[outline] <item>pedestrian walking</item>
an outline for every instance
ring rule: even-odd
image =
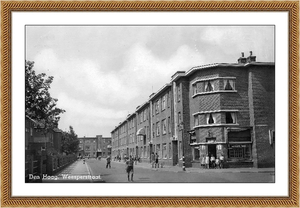
[[[136,154],[134,158],[135,164],[136,165],[137,165],[138,159],[137,155]]]
[[[131,155],[130,156],[128,160],[126,160],[126,169],[128,180],[129,182],[130,180],[133,181],[134,167],[133,169],[134,163],[134,161]]]
[[[106,159],[107,163],[106,164],[106,168],[111,168],[111,157],[109,155]]]
[[[152,152],[151,157],[152,168],[154,168],[155,162],[155,156],[154,152]]]
[[[159,162],[158,164],[159,160],[159,156],[156,152],[155,159],[155,168],[158,167],[159,169]]]

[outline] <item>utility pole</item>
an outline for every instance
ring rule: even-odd
[[[185,166],[185,159],[184,154],[185,156],[184,147],[184,125],[182,121],[180,124],[180,128],[182,132],[182,153],[183,157],[182,155],[183,166],[182,164],[183,171],[186,171]]]

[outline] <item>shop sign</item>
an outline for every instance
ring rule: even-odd
[[[243,144],[239,145],[230,145],[231,148],[238,148],[247,147],[247,145]]]

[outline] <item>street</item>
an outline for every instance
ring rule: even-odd
[[[208,169],[210,170],[203,169],[187,168],[185,172],[179,167],[150,168],[152,166],[148,163],[139,163],[134,166],[134,183],[204,183],[250,183],[271,183],[275,181],[274,171],[270,170],[250,169]],[[122,183],[127,182],[127,174],[125,170],[125,164],[123,161],[119,162],[113,161],[111,163],[111,168],[106,169],[106,161],[104,157],[102,160],[90,159],[86,160],[87,165],[92,176],[93,175],[101,175],[102,180],[103,180],[107,183]]]

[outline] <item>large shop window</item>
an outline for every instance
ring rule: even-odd
[[[250,129],[238,128],[230,128],[232,129],[228,129],[228,142],[229,140],[228,149],[228,157],[231,159],[250,159],[251,155],[251,149],[252,145],[251,140],[252,142],[251,135],[251,131]]]
[[[251,155],[251,144],[230,144],[228,148],[228,157],[232,159],[250,159]]]

